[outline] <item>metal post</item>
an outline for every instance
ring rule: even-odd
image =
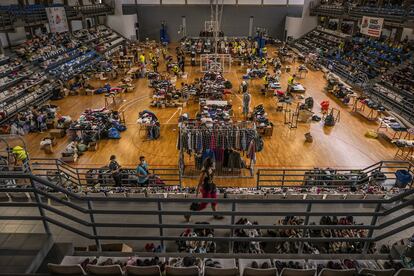
[[[306,211],[307,213],[305,217],[304,225],[308,225],[309,223],[309,216],[310,218],[309,214],[311,211],[312,207],[312,203],[308,203],[307,206]],[[297,253],[302,254],[303,252],[304,242],[302,242],[300,243],[299,252]],[[302,237],[306,237],[305,236],[307,229],[303,229],[302,233]]]
[[[260,184],[260,170],[261,172],[260,168],[257,173],[257,182],[256,189],[259,189],[259,184],[260,186],[259,182]]]
[[[89,216],[90,214],[90,220],[92,225],[93,235],[94,233],[96,247],[98,252],[101,252],[102,250],[101,246],[100,241],[97,237],[97,230],[95,224],[94,214],[92,213],[93,207],[92,203],[90,199],[87,200],[88,210],[90,211]]]
[[[162,226],[163,222],[162,215],[160,212],[158,215],[159,229],[159,233],[160,237],[163,237],[163,228]],[[161,212],[162,210],[162,203],[159,201],[157,201],[158,211]],[[164,240],[160,240],[160,242],[163,252],[164,250]]]
[[[41,199],[38,193],[37,192],[36,186],[31,176],[29,176],[30,180],[31,186],[34,190],[34,193],[36,201],[38,206],[39,212],[42,218],[43,225],[46,233],[48,234],[52,234],[51,233],[46,217],[44,210],[41,205]]]
[[[368,254],[368,252],[371,242],[369,241],[367,241],[364,243],[363,254]],[[377,222],[378,216],[377,214],[374,214],[371,221],[370,226],[375,226]],[[374,233],[374,229],[369,229],[368,233],[367,238],[372,238]],[[377,213],[380,211],[382,203],[381,202],[377,204],[375,209],[375,213]]]
[[[253,25],[254,17],[252,16],[250,16],[249,21],[249,31],[248,36],[251,37],[253,36]]]
[[[284,169],[282,172],[283,176],[282,174],[282,189],[284,187],[285,177],[285,173],[286,173]]]
[[[186,37],[187,36],[186,23],[186,17],[184,16],[182,16],[182,37]]]
[[[236,202],[233,201],[232,204],[232,210],[231,221],[231,225],[234,225],[235,223],[235,217],[233,213],[236,211]],[[233,253],[234,249],[234,242],[232,241],[230,242],[229,243],[229,253]],[[233,237],[234,235],[234,231],[236,230],[232,229],[230,232],[230,237]]]

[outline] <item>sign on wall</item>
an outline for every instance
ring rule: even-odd
[[[48,19],[50,30],[50,32],[54,33],[58,33],[65,32],[69,31],[68,23],[64,7],[54,7],[50,8],[46,8],[46,11]]]
[[[375,37],[380,37],[384,20],[383,18],[379,18],[373,17],[363,16],[361,24],[360,31],[363,34]]]

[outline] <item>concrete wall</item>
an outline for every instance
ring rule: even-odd
[[[300,37],[302,36],[313,29],[318,25],[318,21],[316,16],[310,16],[310,7],[311,0],[305,0],[303,8],[302,16],[300,17],[296,17],[290,16],[286,17],[286,23],[285,28],[287,37],[291,37],[295,39]]]
[[[140,5],[138,13],[138,19],[140,27],[140,34],[141,40],[147,37],[151,39],[159,40],[159,32],[162,20],[166,22],[171,41],[176,41],[182,37],[178,32],[182,23],[182,16],[186,16],[187,32],[188,36],[198,36],[200,31],[204,29],[204,22],[210,20],[210,7],[206,5]],[[226,5],[223,10],[222,25],[222,29],[226,36],[248,36],[249,20],[250,16],[254,16],[254,27],[266,27],[270,35],[279,38],[283,37],[285,22],[285,17],[288,15],[301,17],[302,11],[302,6],[248,6],[243,5],[235,6]],[[123,14],[132,14],[136,13],[134,5],[124,5]]]

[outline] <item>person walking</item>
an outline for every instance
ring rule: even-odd
[[[242,112],[245,118],[246,121],[248,116],[250,105],[251,99],[251,95],[249,94],[247,90],[243,93],[243,108]]]
[[[114,180],[115,184],[116,187],[120,187],[122,186],[122,182],[121,178],[120,169],[121,167],[117,161],[115,155],[111,155],[110,160],[109,166],[108,166]]]
[[[209,199],[209,198],[213,199],[217,198],[217,190],[213,180],[214,176],[214,164],[213,160],[208,156],[204,161],[203,167],[201,171],[199,182],[196,191],[196,199],[201,191],[202,199]],[[206,201],[201,203],[193,203],[190,208],[191,211],[200,211],[206,208],[208,204]],[[212,210],[215,212],[217,211],[217,202],[212,202],[211,205]],[[190,222],[191,215],[185,215],[186,222]],[[218,215],[214,215],[214,219],[223,219],[223,217]]]

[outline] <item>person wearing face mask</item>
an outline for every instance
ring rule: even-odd
[[[136,169],[136,171],[138,178],[138,184],[142,186],[147,185],[149,184],[149,180],[151,176],[152,178],[152,174],[149,173],[148,165],[146,161],[144,156],[140,156],[139,161],[140,159],[140,162]]]

